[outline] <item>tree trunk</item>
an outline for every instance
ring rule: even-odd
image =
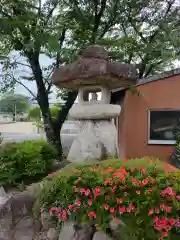
[[[34,54],[33,52],[27,52],[26,54],[27,56],[33,72],[34,77],[36,81],[37,89],[37,101],[40,107],[43,119],[44,124],[44,128],[46,135],[48,141],[53,144],[57,151],[60,157],[61,155],[62,157],[62,148],[60,138],[60,131],[57,131],[57,129],[55,129],[49,107],[48,93],[47,92],[44,84],[43,79],[41,68],[39,62],[38,54]]]
[[[42,112],[44,125],[44,131],[45,131],[48,142],[50,142],[55,147],[57,151],[59,156],[62,157],[62,152],[63,154],[62,147],[60,137],[60,130],[54,126],[52,119],[52,118],[49,111],[43,111],[41,107],[40,107]]]
[[[64,122],[67,118],[67,114],[68,115],[70,109],[74,103],[74,100],[75,102],[77,96],[77,92],[73,91],[68,91],[66,96],[64,100],[65,100],[65,104],[63,105],[62,106],[59,112],[58,113],[57,119],[56,119],[55,123],[56,127],[58,126],[61,131],[61,128]]]
[[[65,103],[61,108],[55,121],[53,121],[50,111],[49,106],[48,94],[45,87],[43,80],[43,78],[41,68],[39,62],[39,55],[32,52],[27,52],[26,54],[28,58],[30,64],[36,81],[37,89],[37,100],[41,110],[44,124],[44,128],[46,135],[48,141],[52,143],[55,147],[58,153],[62,160],[62,157],[63,152],[60,135],[60,131],[65,120],[66,120],[69,110],[72,106],[77,96],[77,92],[68,91],[66,96],[65,97]]]
[[[62,154],[63,152],[62,145],[61,141],[60,132],[63,124],[67,118],[68,114],[70,109],[74,103],[75,100],[77,96],[77,92],[68,91],[66,98],[66,102],[65,103],[61,108],[58,113],[57,119],[53,122],[53,127],[56,137],[56,141],[57,139],[56,145],[57,143],[60,149],[61,147]]]

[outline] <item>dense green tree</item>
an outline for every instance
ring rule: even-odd
[[[78,93],[65,90],[61,91],[61,98],[65,102],[59,111],[56,119],[53,118],[50,110],[48,96],[52,89],[51,76],[54,67],[73,61],[89,44],[99,43],[105,46],[109,52],[112,59],[130,63],[136,64],[139,70],[139,77],[143,77],[153,73],[166,67],[170,67],[172,59],[174,61],[174,54],[171,42],[166,33],[168,28],[171,35],[171,29],[177,27],[173,17],[177,15],[179,10],[178,5],[174,0],[100,0],[47,0],[43,3],[35,0],[0,0],[0,40],[3,49],[7,49],[16,51],[16,56],[3,61],[2,90],[12,86],[17,83],[23,85],[37,101],[41,110],[45,128],[47,139],[55,145],[61,155],[62,149],[60,138],[60,129]],[[48,67],[41,66],[39,59],[42,54],[46,55],[53,61]],[[37,94],[31,91],[22,80],[31,81],[35,81],[37,88]],[[22,74],[15,72],[21,68]],[[26,68],[29,72],[24,74]],[[172,28],[167,27],[171,24]]]
[[[51,114],[51,115],[53,119],[57,119],[58,111],[59,113],[60,107],[55,105],[53,107],[52,106],[50,110]]]
[[[16,114],[18,114],[27,113],[29,106],[29,102],[28,97],[23,95],[17,94],[13,94],[9,93],[11,94],[5,94],[0,100],[0,112],[4,112],[11,113],[14,115],[12,116],[16,116]]]
[[[28,113],[28,117],[30,120],[34,120],[39,121],[41,118],[41,111],[39,107],[32,107],[34,108],[30,108]]]

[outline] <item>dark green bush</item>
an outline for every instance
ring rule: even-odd
[[[4,186],[17,184],[22,181],[37,180],[48,173],[52,168],[53,160],[56,160],[57,154],[53,146],[48,143],[44,141],[40,140],[41,141],[26,141],[19,143],[7,143],[0,146],[0,185]]]

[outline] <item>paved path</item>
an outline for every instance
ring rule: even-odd
[[[9,132],[2,132],[3,142],[13,142],[11,141],[19,142],[27,140],[32,140],[44,138],[42,135],[38,134],[25,134],[20,132],[19,134],[19,132],[15,133],[11,132],[13,133]]]
[[[11,133],[17,133],[32,134],[37,132],[37,128],[35,124],[36,123],[30,122],[17,122],[13,123],[5,124],[0,124],[0,132]]]

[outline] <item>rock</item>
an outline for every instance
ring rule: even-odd
[[[61,231],[60,232],[59,240],[72,240],[74,236],[75,232],[73,223],[69,222],[66,222],[62,227]]]
[[[34,240],[47,240],[47,232],[46,231],[42,231],[40,232],[36,235],[36,236]]]
[[[7,195],[3,187],[0,187],[0,197],[6,197]]]
[[[13,239],[11,237],[12,218],[11,207],[11,198],[7,199],[6,198],[6,202],[2,201],[5,203],[0,205],[0,240],[9,240]]]
[[[127,231],[126,226],[122,220],[118,219],[116,220],[111,220],[109,223],[110,228],[112,232],[111,233],[113,237],[114,238],[119,240],[128,239],[127,236]],[[118,220],[118,224],[117,222]]]
[[[83,126],[81,131],[73,142],[73,143],[70,149],[67,159],[71,162],[87,162],[93,160],[101,160],[108,157],[117,157],[118,152],[117,141],[117,131],[115,126],[111,121],[105,120],[97,121],[87,120]]]
[[[42,187],[40,183],[34,183],[32,184],[28,186],[27,186],[26,190],[27,190],[29,194],[35,198],[37,198],[39,194]]]
[[[46,212],[42,212],[41,215],[41,222],[43,230],[48,230],[52,225],[50,215]]]
[[[50,228],[47,233],[47,239],[50,240],[57,240],[58,238],[58,233],[56,229],[54,228]]]
[[[105,234],[106,233],[100,232],[96,232],[93,237],[93,240],[113,240]]]
[[[113,231],[117,230],[119,227],[123,227],[126,225],[121,221],[123,220],[117,219],[117,221],[115,220],[111,220],[109,223],[110,229]],[[117,222],[118,220],[118,224]]]
[[[33,240],[36,234],[34,227],[34,222],[32,218],[30,217],[26,217],[28,218],[23,218],[19,220],[16,224],[14,228],[14,233],[13,235],[15,240]]]
[[[17,222],[15,228],[18,229],[25,229],[34,227],[34,222],[32,218],[28,217],[27,218],[23,218]]]
[[[28,228],[30,229],[22,229],[24,230],[20,229],[22,230],[18,229],[16,230],[13,237],[15,237],[12,239],[17,240],[33,240],[35,236],[35,233],[33,228]]]
[[[3,187],[0,187],[0,205],[4,204],[9,198],[5,191]]]
[[[73,239],[74,240],[92,240],[94,234],[96,230],[95,227],[94,227],[89,224],[83,226],[81,227],[77,227],[79,228],[75,229],[75,233]]]
[[[36,198],[31,195],[26,191],[23,192],[14,197],[12,197],[11,205],[12,207],[12,213],[14,218],[26,216],[32,213],[32,209]]]
[[[34,226],[35,232],[39,232],[41,230],[42,224],[41,226],[41,221],[38,219],[34,219]]]
[[[92,240],[95,230],[95,228],[88,224],[87,225],[75,227],[73,223],[69,222],[68,222],[63,225],[63,226],[60,233],[59,240]]]
[[[0,231],[0,240],[12,240],[12,238],[10,234],[8,233],[10,232],[4,231]]]

